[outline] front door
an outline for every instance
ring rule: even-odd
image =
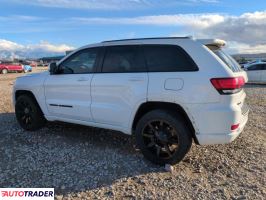
[[[74,120],[91,121],[91,117],[90,106],[91,102],[90,85],[92,79],[96,64],[96,60],[98,49],[96,48],[92,48],[79,51],[68,58],[61,63],[59,65],[58,73],[56,74],[49,75],[44,84],[45,90],[46,103],[49,113],[49,115],[61,118],[74,119]]]

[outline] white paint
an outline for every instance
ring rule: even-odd
[[[211,78],[243,76],[247,82],[247,77],[244,71],[234,73],[205,46],[199,42],[189,38],[174,39],[169,38],[167,39],[159,39],[116,41],[91,45],[81,48],[76,51],[95,46],[101,46],[133,44],[167,44],[178,45],[184,49],[192,58],[199,68],[199,71],[187,72],[162,72],[128,73],[107,73],[83,74],[51,75],[47,72],[18,78],[14,86],[13,98],[15,103],[14,93],[18,90],[29,90],[34,94],[47,120],[52,121],[56,120],[116,130],[129,134],[132,134],[132,126],[135,115],[140,105],[146,102],[168,102],[178,104],[184,109],[191,121],[196,131],[196,136],[200,144],[222,144],[230,142],[236,138],[243,129],[248,119],[248,115],[242,115],[241,108],[244,102],[246,96],[244,91],[231,95],[220,95],[213,86],[210,81]],[[74,108],[58,107],[52,107],[48,104],[70,105]],[[231,131],[231,125],[240,123],[240,128],[234,132]],[[70,54],[59,63],[63,62]],[[87,81],[77,81],[82,79]]]

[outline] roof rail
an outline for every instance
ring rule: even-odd
[[[126,39],[114,40],[102,41],[102,43],[114,42],[125,41],[129,41],[134,40],[132,41],[139,40],[145,40],[160,39],[190,39],[193,37],[189,36],[185,36],[183,37],[158,37],[144,38],[140,38]]]

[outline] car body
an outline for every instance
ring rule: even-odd
[[[22,65],[20,64],[9,64],[1,63],[0,66],[0,72],[3,74],[5,74],[9,72],[23,72],[24,70]]]
[[[146,158],[156,163],[162,164],[169,163],[173,164],[181,160],[189,149],[192,137],[196,143],[201,145],[212,144],[224,144],[233,141],[242,131],[248,119],[248,108],[245,102],[246,95],[242,87],[247,81],[247,75],[234,60],[222,51],[225,42],[221,40],[197,40],[187,37],[179,38],[154,38],[108,41],[83,47],[71,53],[56,64],[52,63],[50,67],[50,72],[46,72],[19,77],[14,85],[13,99],[18,121],[25,129],[32,130],[40,128],[36,123],[43,124],[45,119],[49,121],[61,121],[115,130],[128,134],[136,134],[137,142]],[[27,126],[21,120],[28,109],[20,110],[20,101],[27,101],[29,95],[37,105],[34,109],[44,117],[35,122],[34,117],[28,120],[34,121],[31,125]],[[175,142],[182,141],[177,144],[171,144],[170,152],[168,146],[169,134],[175,135]],[[179,145],[181,145],[175,154],[173,149]],[[158,158],[165,155],[167,158]],[[168,158],[173,153],[173,158]]]
[[[37,63],[35,62],[31,62],[30,65],[32,67],[37,67]]]
[[[25,73],[28,72],[32,72],[32,67],[29,65],[23,65],[23,68]]]
[[[244,70],[246,71],[248,76],[249,82],[254,83],[266,83],[266,62],[256,62],[245,66]]]

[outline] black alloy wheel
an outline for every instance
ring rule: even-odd
[[[192,136],[191,131],[189,127],[182,116],[177,113],[166,110],[154,110],[147,113],[138,121],[135,133],[136,133],[136,142],[138,146],[142,152],[145,158],[152,162],[156,164],[162,165],[167,164],[175,164],[181,161],[189,150],[191,146],[192,142]]]
[[[17,100],[15,106],[15,111],[17,120],[22,128],[26,130],[33,131],[37,130],[43,127],[44,126],[46,121],[40,108],[36,101],[33,97],[26,95],[21,95]]]

